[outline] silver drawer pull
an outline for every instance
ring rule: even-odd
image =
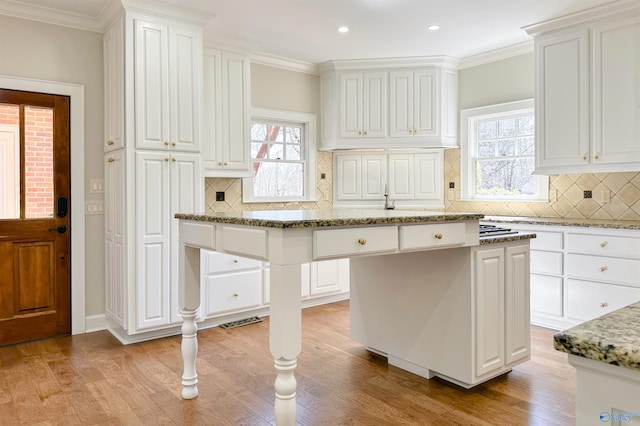
[[[602,248],[606,247],[608,243],[607,241],[604,241],[600,243],[600,247]]]
[[[608,303],[607,302],[603,302],[598,305],[602,308],[604,308],[608,306]]]
[[[601,266],[599,269],[600,272],[604,272],[608,269],[607,266]]]

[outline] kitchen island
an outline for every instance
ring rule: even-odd
[[[640,425],[640,326],[640,301],[559,333],[554,336],[554,345],[557,350],[568,353],[568,360],[576,369],[576,425],[596,425],[606,423]]]
[[[200,249],[207,249],[270,262],[270,347],[276,371],[275,390],[275,418],[278,425],[294,425],[296,416],[296,383],[294,372],[301,349],[301,304],[300,300],[301,264],[326,259],[349,258],[356,263],[351,269],[352,301],[358,308],[352,314],[352,326],[359,330],[353,336],[368,346],[367,338],[379,336],[365,323],[378,315],[374,310],[365,311],[370,299],[380,303],[375,291],[365,295],[361,290],[370,285],[375,289],[396,288],[406,296],[385,310],[387,316],[397,316],[400,322],[412,322],[411,316],[419,312],[425,329],[415,328],[394,334],[405,336],[407,342],[420,341],[419,351],[395,353],[393,347],[386,347],[385,332],[382,336],[383,345],[372,346],[373,350],[384,351],[390,362],[428,377],[438,375],[468,387],[507,371],[515,363],[525,361],[529,355],[528,292],[529,236],[507,238],[488,249],[478,238],[478,224],[483,214],[385,210],[357,210],[289,211],[285,210],[204,215],[177,214],[180,224],[180,289],[183,302],[182,351],[184,364],[182,397],[189,400],[198,394],[195,365],[197,350],[197,328],[195,320],[199,305]],[[446,336],[429,334],[447,314],[460,335]],[[425,303],[412,306],[408,312],[402,300],[421,301],[409,292],[421,287],[419,298]],[[451,362],[437,367],[447,371],[432,369],[429,363],[438,358],[452,358]],[[437,321],[422,315],[437,309]],[[419,352],[433,348],[440,348],[437,355]],[[456,286],[454,291],[448,293],[449,281]],[[464,370],[464,375],[458,377],[456,369]],[[434,271],[424,270],[427,264],[433,266]],[[448,303],[455,303],[457,309],[449,309]]]

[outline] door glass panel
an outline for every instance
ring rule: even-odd
[[[53,152],[53,109],[40,107],[24,106],[24,170],[25,192],[25,218],[46,218],[54,216]]]
[[[13,219],[20,218],[20,158],[19,105],[5,104],[0,103],[0,219]]]

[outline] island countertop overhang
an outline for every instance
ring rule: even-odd
[[[455,221],[480,220],[485,216],[480,213],[458,213],[432,212],[405,210],[375,210],[353,209],[335,209],[331,210],[276,210],[229,212],[209,214],[196,214],[176,213],[175,218],[185,220],[271,228],[308,228],[341,227],[371,225],[433,223]]]

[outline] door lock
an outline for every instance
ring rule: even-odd
[[[50,228],[49,231],[53,231],[57,232],[61,234],[66,232],[67,228],[65,225],[61,225],[55,228]]]

